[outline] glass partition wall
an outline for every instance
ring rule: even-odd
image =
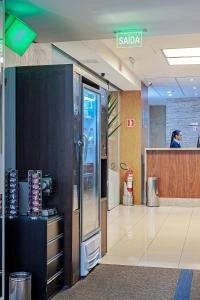
[[[4,206],[5,200],[4,202],[5,197],[4,192],[4,180],[5,176],[4,167],[5,156],[4,149],[4,70],[3,66],[4,60],[4,1],[0,0],[0,299],[4,299],[4,283],[3,285],[4,279],[4,234]]]

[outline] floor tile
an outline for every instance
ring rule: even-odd
[[[200,208],[170,207],[166,207],[152,208],[144,206],[137,206],[131,207],[123,206],[119,206],[108,213],[108,253],[102,258],[102,263],[109,264],[117,264],[172,268],[187,268],[200,269]]]

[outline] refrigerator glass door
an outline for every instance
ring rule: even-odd
[[[83,120],[82,127],[83,136],[82,177],[82,220],[82,241],[83,241],[92,236],[95,232],[99,231],[100,223],[100,198],[99,169],[100,143],[99,145],[100,137],[99,115],[100,103],[100,94],[89,88],[83,87]]]
[[[80,196],[80,168],[81,156],[80,158],[81,141],[80,143],[82,131],[81,132],[82,122],[81,101],[82,97],[81,80],[80,75],[74,72],[73,80],[74,94],[74,100],[73,104],[74,118],[73,126],[74,136],[74,141],[73,145],[74,149],[73,164],[73,209],[74,211],[80,208],[80,202],[79,204]]]

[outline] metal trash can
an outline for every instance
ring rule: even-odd
[[[31,300],[31,282],[32,274],[28,272],[14,272],[16,273],[11,273],[9,277],[9,300]]]
[[[156,177],[148,177],[147,186],[147,206],[153,207],[157,207],[159,206],[158,191],[158,178]]]

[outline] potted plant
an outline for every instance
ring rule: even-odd
[[[108,138],[112,136],[118,129],[121,125],[121,124],[116,125],[119,117],[119,113],[115,113],[115,110],[117,106],[119,101],[118,102],[118,97],[114,97],[112,92],[108,96]]]

